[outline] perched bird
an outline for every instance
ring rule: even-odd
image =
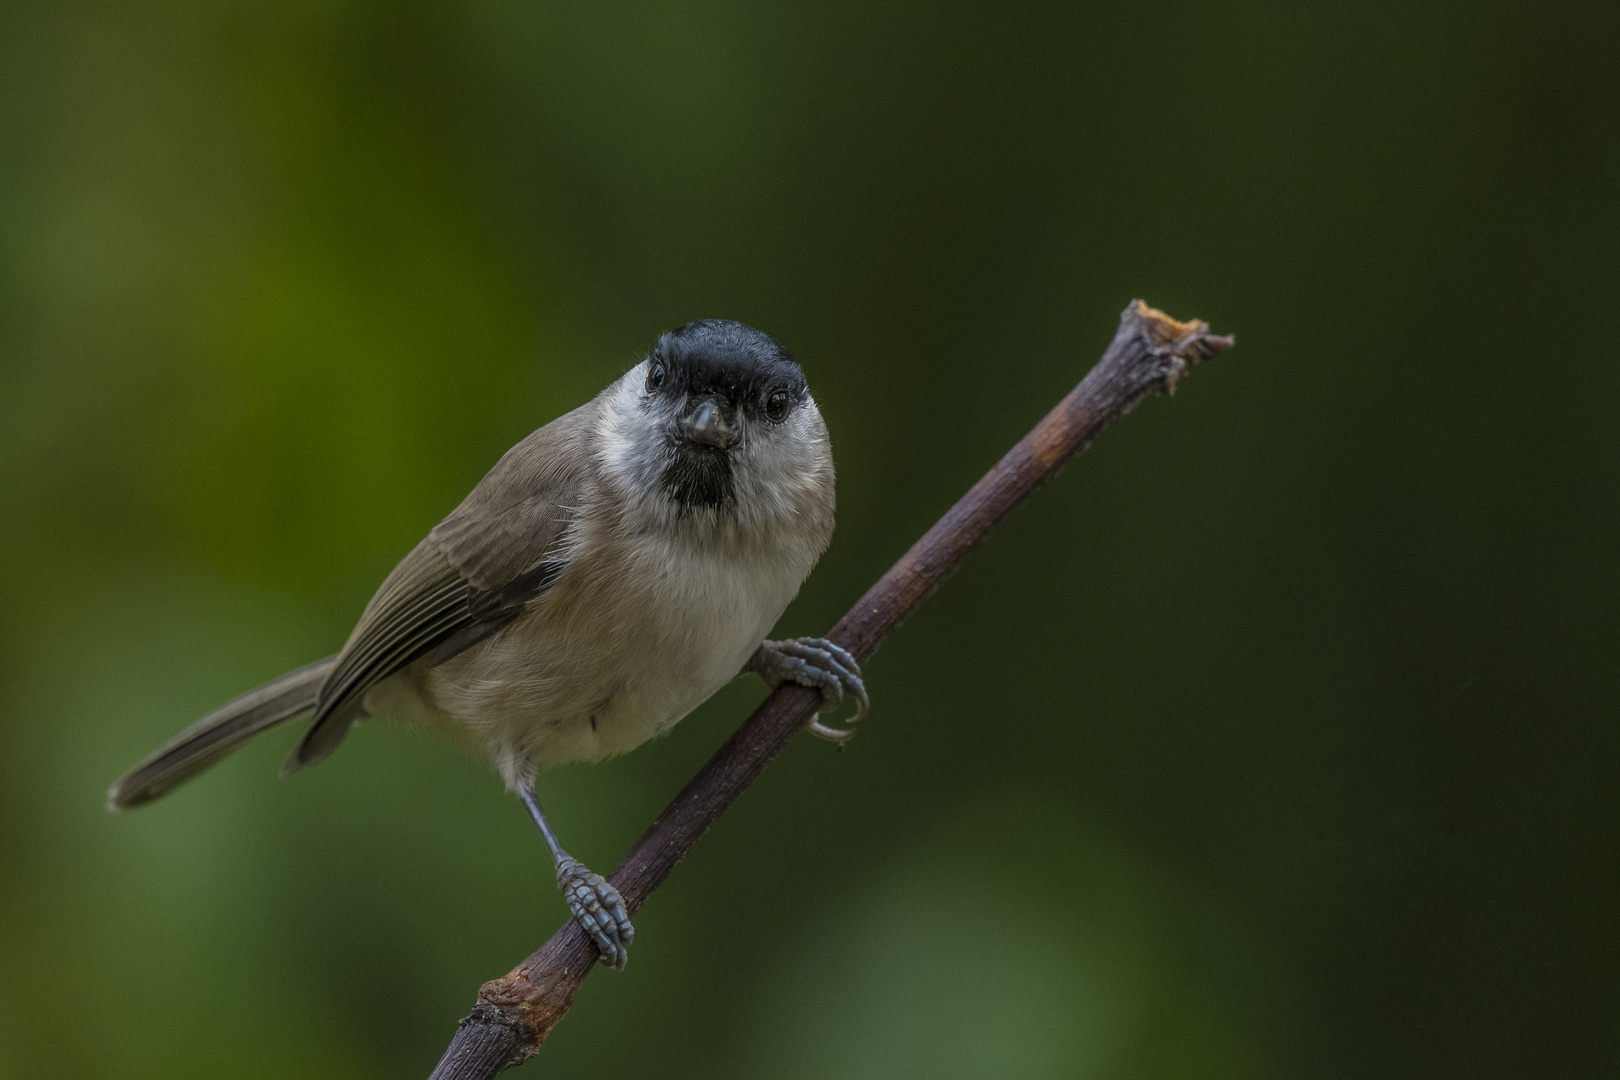
[[[703,319],[664,334],[648,357],[586,404],[540,428],[508,451],[458,507],[413,548],[380,585],[339,654],[297,669],[222,706],[160,748],[109,788],[109,810],[133,808],[167,793],[266,729],[308,711],[313,721],[283,768],[285,776],[335,751],[354,722],[375,714],[439,729],[487,756],[508,788],[521,799],[550,849],[563,895],[610,967],[623,968],[634,931],[618,892],[562,849],[535,795],[535,775],[544,766],[621,754],[664,732],[744,670],[820,689],[827,709],[852,696],[858,721],[869,704],[856,659],[826,639],[765,640],[830,540],[834,525],[834,471],[828,433],[799,366],[773,338],[738,322]],[[852,733],[812,721],[811,732],[840,742]]]

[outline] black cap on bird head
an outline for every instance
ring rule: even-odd
[[[663,335],[648,359],[647,392],[670,408],[674,417],[675,455],[661,478],[671,497],[686,507],[725,507],[734,500],[730,453],[743,440],[745,429],[780,425],[808,393],[804,375],[790,353],[769,335],[736,321],[710,319],[690,322]]]

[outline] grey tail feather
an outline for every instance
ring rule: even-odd
[[[114,812],[138,806],[162,796],[218,762],[254,736],[315,707],[322,684],[335,663],[335,655],[294,670],[223,705],[167,742],[110,787],[107,794],[107,809]]]

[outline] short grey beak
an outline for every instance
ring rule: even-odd
[[[729,448],[734,440],[734,431],[727,423],[721,409],[713,400],[706,399],[699,402],[696,406],[681,422],[683,433],[693,441],[723,449]]]

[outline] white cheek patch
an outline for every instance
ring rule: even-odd
[[[656,473],[662,453],[657,422],[645,407],[644,389],[648,364],[643,361],[624,375],[609,393],[598,430],[598,458],[607,476],[627,477],[639,486]]]
[[[751,499],[778,507],[791,500],[795,493],[807,487],[825,483],[830,467],[830,458],[827,453],[825,427],[813,400],[807,396],[786,421],[774,430],[764,431],[764,437],[751,440],[744,468],[737,469],[739,484]]]

